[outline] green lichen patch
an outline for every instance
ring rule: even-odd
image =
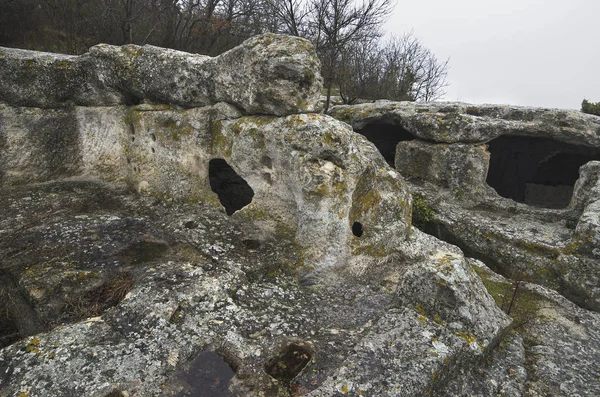
[[[413,199],[412,204],[412,224],[421,230],[425,229],[432,224],[435,223],[435,213],[434,211],[425,200],[424,196],[418,193],[412,195]]]
[[[54,64],[54,67],[59,70],[69,69],[72,65],[72,63],[67,61],[59,61]]]
[[[373,244],[365,244],[359,245],[353,248],[352,253],[354,255],[366,255],[372,257],[378,258],[382,258],[388,256],[392,252],[391,248],[386,246],[385,243],[375,243]]]
[[[498,307],[499,307],[513,319],[511,329],[518,331],[523,331],[530,322],[541,318],[538,312],[547,300],[539,294],[528,289],[524,286],[522,281],[501,281],[493,280],[491,275],[487,270],[474,265],[472,267],[481,279],[488,292],[494,299]]]
[[[215,120],[210,123],[211,146],[213,154],[223,157],[230,157],[231,155],[232,147],[231,149],[232,144],[231,139],[228,138],[226,130],[223,124],[222,120]],[[242,131],[238,124],[233,124],[230,128],[235,132]]]
[[[353,204],[350,213],[349,221],[352,222],[363,219],[367,216],[369,216],[375,221],[377,206],[381,203],[382,198],[376,189],[372,185],[372,184],[376,177],[374,170],[369,170],[363,174],[357,184],[353,196]]]
[[[40,340],[36,337],[35,337],[30,340],[29,341],[26,347],[26,352],[31,353],[39,353],[40,351]]]
[[[549,246],[529,241],[524,240],[520,240],[516,242],[516,246],[528,252],[528,253],[546,258],[555,259],[560,255],[560,250],[554,247]]]
[[[76,272],[67,272],[64,276],[65,279],[82,282],[85,281],[92,279],[96,279],[99,277],[99,273],[94,271],[78,271]]]

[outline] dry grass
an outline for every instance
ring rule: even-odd
[[[66,299],[65,304],[64,312],[70,319],[80,319],[97,316],[109,308],[115,306],[121,302],[134,285],[134,278],[132,274],[128,272],[120,272],[110,276],[99,286],[82,294]]]

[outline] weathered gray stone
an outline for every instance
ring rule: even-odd
[[[47,180],[77,175],[82,167],[82,158],[79,146],[79,136],[77,128],[77,118],[72,110],[63,109],[43,110],[35,108],[15,108],[0,104],[0,134],[4,143],[0,146],[0,158],[2,158],[2,169],[0,173],[0,183],[23,183]],[[101,147],[107,146],[108,142],[104,142]]]
[[[118,91],[117,87],[106,87],[98,82],[92,65],[88,62],[84,62],[82,57],[0,47],[0,102],[11,105],[20,106],[50,108],[65,106],[70,102],[74,102],[80,105],[114,105],[123,103],[127,100],[122,93]]]
[[[7,142],[3,156],[7,161],[4,180],[8,184],[48,180],[78,175],[126,182],[137,191],[163,199],[187,202],[219,202],[210,184],[209,163],[212,159],[224,159],[246,180],[254,195],[249,205],[237,214],[256,221],[258,237],[285,226],[298,244],[306,248],[306,269],[318,271],[322,268],[346,265],[368,268],[373,253],[385,258],[395,246],[406,238],[410,230],[410,196],[401,175],[388,167],[371,144],[339,121],[317,114],[297,115],[281,118],[262,116],[243,117],[233,106],[222,103],[211,107],[188,109],[168,109],[161,105],[140,105],[132,108],[116,107],[84,107],[47,111],[38,109],[3,107],[2,118]],[[361,237],[353,236],[353,227],[361,229]],[[57,115],[71,123],[56,123]],[[70,139],[61,139],[63,134],[69,134]]]
[[[48,108],[64,106],[68,103],[87,106],[101,106],[137,103],[142,100],[191,107],[206,106],[220,102],[227,102],[240,108],[250,114],[270,114],[281,115],[315,111],[318,105],[322,83],[319,73],[319,62],[310,43],[306,40],[296,37],[266,34],[249,39],[239,46],[215,58],[155,47],[129,45],[118,47],[103,44],[92,47],[89,52],[79,57],[5,48],[0,48],[0,101],[10,105]]]
[[[433,212],[433,216],[424,226],[426,231],[460,247],[469,255],[482,260],[507,277],[534,281],[555,289],[576,303],[591,310],[598,310],[600,299],[598,284],[600,277],[598,262],[589,252],[590,246],[579,243],[578,233],[572,227],[574,220],[565,219],[565,212],[554,214],[548,211],[534,211],[516,206],[503,208],[486,201],[475,204],[471,202],[458,200],[451,195],[440,192],[438,187],[431,185],[419,187],[413,185]]]
[[[476,368],[472,367],[464,370],[451,379],[444,389],[444,395],[477,397],[497,396],[508,397],[519,397],[524,395],[525,383],[528,374],[525,365],[525,350],[522,336],[517,333],[511,333],[504,337],[497,347],[491,351],[483,362]]]
[[[543,209],[498,196],[487,184],[489,156],[523,142],[525,151],[539,143],[549,152],[532,155],[538,165],[555,158],[569,142],[568,162],[578,155],[594,159],[598,145],[598,120],[572,112],[511,107],[455,104],[374,104],[353,119],[339,106],[357,127],[366,120],[402,125],[407,133],[395,152],[397,172],[388,166],[376,147],[344,123],[325,115],[307,113],[315,108],[320,89],[316,58],[305,40],[265,34],[215,59],[150,47],[98,46],[79,58],[9,50],[0,54],[0,73],[16,72],[23,90],[0,84],[0,183],[0,395],[170,396],[199,393],[259,396],[384,396],[595,395],[599,387],[600,316],[592,311],[600,307],[599,233],[600,161],[583,165],[568,209]],[[453,243],[513,279],[502,278],[476,259],[467,258],[460,249],[411,227],[411,217],[425,230]],[[548,140],[482,143],[503,134],[560,138],[561,144]],[[515,193],[541,198],[544,183],[534,179]],[[550,289],[523,281],[534,280],[559,291],[567,300]],[[542,176],[561,171],[553,166]]]
[[[600,314],[580,308],[553,291],[539,285],[521,282],[515,293],[515,282],[500,277],[480,262],[470,260],[473,267],[481,276],[484,283],[497,302],[504,302],[505,307],[511,306],[510,314],[513,318],[512,333],[521,336],[516,338],[509,333],[489,358],[481,373],[465,373],[452,381],[449,389],[451,395],[522,395],[532,396],[555,395],[570,395],[593,396],[600,385],[599,370],[597,365],[600,352],[598,325]]]
[[[475,350],[488,346],[492,341],[485,338],[496,334],[510,323],[489,295],[485,293],[485,288],[466,261],[460,252],[453,253],[448,251],[432,253],[426,262],[409,267],[401,277],[397,292],[403,305],[417,307],[422,313],[427,315],[453,330],[468,341],[471,348]]]
[[[593,396],[600,387],[600,370],[597,365],[600,357],[599,331],[598,324],[600,315],[580,308],[565,299],[553,291],[537,285],[526,285],[528,292],[540,298],[538,314],[527,327],[526,334],[529,342],[526,346],[526,350],[528,377],[526,384],[526,394],[534,396],[539,395],[570,395]]]
[[[406,239],[410,230],[410,197],[401,176],[387,166],[374,147],[342,123],[323,115],[307,114],[283,118],[245,117],[232,121],[225,121],[221,124],[219,152],[251,186],[255,194],[252,203],[239,212],[240,216],[259,217],[257,232],[269,234],[280,224],[287,225],[295,239],[305,249],[306,266],[318,272],[325,268],[348,266],[362,272],[373,263],[373,257],[387,257],[399,243]],[[361,236],[353,235],[353,224],[360,223]]]
[[[590,256],[600,261],[600,162],[590,162],[580,169],[580,177],[575,187],[573,197],[570,206],[575,210],[582,209],[581,215],[578,220],[572,240],[571,249],[579,254]]]
[[[550,138],[561,142],[600,147],[600,117],[579,112],[581,111],[501,105],[477,105],[462,103],[450,103],[438,102],[426,103],[381,101],[367,104],[337,106],[330,109],[329,114],[335,118],[350,124],[357,130],[368,124],[375,123],[393,124],[401,126],[419,138],[428,141],[442,143],[483,143],[503,135],[529,136]]]
[[[424,104],[380,102],[372,104],[334,107],[330,113],[358,129],[372,123],[375,129],[382,124],[400,126],[399,135],[407,131],[418,139],[398,142],[395,154],[396,167],[422,199],[417,215],[427,219],[417,221],[426,231],[459,246],[468,254],[484,260],[498,271],[512,278],[523,278],[552,287],[582,306],[595,310],[600,309],[598,247],[600,241],[598,225],[598,162],[590,160],[600,159],[600,118],[573,111],[486,105],[482,106],[445,103]]]
[[[435,144],[417,140],[399,142],[396,148],[395,167],[402,175],[408,178],[427,181],[461,194],[468,193],[481,195],[487,186],[485,182],[488,173],[489,155],[484,145],[454,144]]]
[[[374,256],[380,263],[358,274],[355,267],[322,268],[319,279],[307,286],[300,278],[305,255],[286,234],[274,233],[258,241],[246,217],[228,217],[214,205],[155,205],[153,197],[131,195],[115,184],[75,180],[5,188],[1,197],[8,216],[0,220],[0,254],[48,326],[48,332],[21,340],[0,350],[0,394],[26,393],[30,396],[69,395],[105,396],[116,389],[137,396],[175,395],[179,389],[191,390],[178,380],[185,379],[185,367],[201,352],[214,351],[235,369],[235,376],[226,386],[235,394],[270,395],[327,395],[346,391],[351,395],[396,395],[400,390],[414,396],[443,387],[459,369],[478,362],[507,323],[506,316],[489,305],[490,299],[456,248],[416,231],[387,257]],[[265,373],[268,363],[277,359],[284,346],[306,345],[307,365],[293,380],[275,379]],[[134,281],[122,300],[107,311],[84,305],[92,292],[112,278],[118,280],[128,276]],[[443,290],[460,298],[455,301],[458,317],[450,310],[423,312],[439,291],[439,276],[449,280]],[[407,289],[418,269],[436,279],[413,291]],[[435,269],[439,258],[452,257],[452,269]],[[52,221],[38,228],[41,213]],[[11,256],[13,247],[22,247],[21,255]],[[196,393],[211,385],[196,384]],[[45,258],[33,263],[29,258]],[[402,284],[404,275],[411,280]]]

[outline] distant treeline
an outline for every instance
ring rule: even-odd
[[[381,26],[392,10],[392,0],[0,0],[0,45],[79,55],[97,43],[153,45],[215,56],[235,46],[251,36],[267,32],[285,33],[304,37],[312,41],[322,62],[322,71],[329,94],[332,86],[338,87],[345,102],[350,103],[357,99],[432,100],[443,96],[449,61],[441,62],[411,34],[381,43],[382,32]]]

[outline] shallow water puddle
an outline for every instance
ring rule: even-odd
[[[221,397],[230,397],[235,396],[228,389],[231,380],[235,373],[223,358],[213,351],[204,351],[199,354],[190,362],[174,373],[170,381],[166,387],[163,396],[192,397],[208,396]]]

